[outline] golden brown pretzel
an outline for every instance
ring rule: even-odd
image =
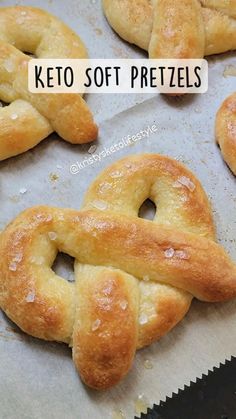
[[[107,168],[93,183],[87,193],[82,211],[46,207],[37,207],[26,210],[13,221],[0,236],[0,306],[20,328],[31,335],[44,339],[66,342],[73,347],[73,358],[76,366],[86,384],[97,389],[107,388],[117,383],[129,371],[136,350],[160,338],[179,322],[188,310],[193,296],[205,301],[223,301],[236,296],[236,267],[222,247],[214,242],[215,236],[211,210],[208,200],[199,182],[191,172],[175,160],[158,155],[129,156]],[[51,268],[58,251],[65,252],[75,258],[75,283],[69,283],[55,274]],[[153,222],[138,218],[139,208],[148,197],[157,204],[157,212]]]
[[[234,174],[236,176],[236,93],[232,93],[223,103],[217,113],[216,120],[216,139],[221,149],[224,159]]]
[[[200,0],[103,0],[103,5],[105,14],[110,24],[113,28],[123,39],[148,51],[150,58],[202,58],[207,55],[216,54],[236,49],[236,4],[235,0]]]
[[[86,103],[79,94],[31,94],[28,90],[28,65],[29,57],[22,52],[32,53],[39,58],[87,58],[86,48],[78,36],[58,19],[44,11],[36,8],[18,6],[14,7],[0,8],[0,99],[11,105],[0,109],[0,160],[19,154],[33,147],[55,130],[63,139],[71,143],[85,143],[97,138],[97,127],[94,122],[92,115]]]

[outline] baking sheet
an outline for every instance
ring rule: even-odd
[[[214,120],[216,111],[224,98],[236,89],[236,77],[223,77],[225,66],[236,63],[235,53],[210,58],[210,85],[207,95],[187,96],[178,99],[149,95],[91,95],[86,97],[100,127],[100,134],[96,154],[124,138],[156,124],[157,132],[105,158],[75,175],[71,174],[70,167],[90,156],[88,152],[90,145],[72,146],[64,142],[54,135],[31,151],[0,164],[0,193],[1,199],[0,230],[22,210],[32,205],[45,204],[79,209],[86,189],[99,172],[106,166],[125,155],[144,152],[158,152],[183,161],[200,179],[212,202],[219,240],[236,261],[236,209],[235,179],[223,161],[218,148],[214,142]],[[0,419],[54,419],[83,419],[89,417],[97,419],[112,418],[114,412],[121,409],[127,419],[134,418],[137,398],[142,395],[151,406],[208,369],[236,353],[236,301],[220,304],[207,304],[194,301],[188,315],[176,328],[159,342],[137,353],[133,368],[129,374],[120,384],[110,391],[98,392],[89,390],[82,384],[71,359],[71,350],[62,344],[44,342],[25,335],[1,313],[0,320]],[[58,16],[78,32],[87,44],[91,58],[129,58],[146,56],[143,52],[125,43],[111,30],[102,14],[100,0],[83,1],[67,0],[22,1],[17,4],[39,6]],[[61,263],[60,268],[67,277],[69,268]],[[16,4],[10,1],[0,1],[1,6]],[[152,369],[144,368],[151,363]]]

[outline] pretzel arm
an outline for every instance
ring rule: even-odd
[[[127,274],[121,271],[100,267],[95,267],[87,265],[81,265],[77,262],[75,267],[76,283],[76,294],[78,303],[76,313],[75,324],[73,336],[73,357],[75,364],[83,379],[90,387],[97,388],[108,388],[120,381],[127,373],[131,366],[137,348],[138,330],[139,294],[138,280]]]
[[[198,0],[177,0],[173,1],[165,0],[159,0],[154,2],[154,13],[153,28],[149,48],[149,58],[203,58],[205,47],[205,35],[200,5]]]

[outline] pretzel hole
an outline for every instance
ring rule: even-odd
[[[2,108],[8,106],[9,104],[1,100],[0,101],[0,108]]]
[[[157,208],[155,204],[149,199],[148,199],[144,201],[139,210],[139,218],[147,219],[152,221],[155,217],[157,210]]]
[[[69,282],[73,282],[75,281],[74,274],[74,258],[73,258],[67,254],[60,252],[59,252],[56,257],[53,264],[51,269],[59,276],[63,278]]]

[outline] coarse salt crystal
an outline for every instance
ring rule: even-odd
[[[188,178],[184,176],[183,176],[179,178],[178,178],[176,182],[174,182],[173,186],[176,188],[180,188],[181,186],[185,186],[186,188],[192,192],[196,189],[195,184]]]
[[[136,400],[135,403],[135,411],[136,415],[141,416],[142,413],[146,414],[148,410],[149,404],[149,403],[146,398],[143,394],[140,394]]]
[[[227,66],[226,67],[224,71],[223,74],[224,77],[231,76],[236,76],[236,67],[233,65],[229,65]]]
[[[50,240],[55,241],[57,238],[57,234],[54,232],[49,232],[48,235],[50,239]]]
[[[19,191],[20,194],[25,194],[27,191],[27,189],[25,188],[21,188]]]
[[[153,365],[151,361],[147,359],[146,361],[145,359],[144,365],[146,369],[152,369],[153,367]]]
[[[46,214],[37,214],[36,216],[35,214],[35,219],[37,220],[46,221],[50,221],[52,220],[52,216],[50,214],[46,216],[44,215]]]
[[[188,202],[188,196],[186,195],[182,195],[180,198],[181,201],[185,203],[186,202]]]
[[[101,321],[102,320],[98,319],[92,324],[92,331],[96,331],[99,327],[101,323]]]
[[[99,192],[102,193],[110,189],[111,189],[112,186],[111,185],[109,182],[103,182],[105,183],[101,183],[99,186]]]
[[[147,315],[146,315],[143,313],[142,313],[139,318],[139,324],[142,325],[146,324],[148,322],[148,318]]]
[[[26,302],[31,303],[35,301],[35,293],[34,291],[30,291],[26,297],[26,299],[25,297]]]
[[[176,32],[169,27],[168,27],[164,30],[164,34],[166,38],[172,38],[175,34]]]
[[[15,113],[14,112],[11,116],[12,121],[13,120],[16,120],[18,117],[19,116]]]
[[[128,302],[125,300],[124,300],[120,302],[120,306],[122,310],[126,310],[128,306]]]
[[[101,201],[97,200],[95,201],[93,201],[92,206],[96,208],[97,209],[102,210],[106,210],[107,208],[107,203],[105,201]]]
[[[14,260],[10,263],[9,268],[9,270],[12,271],[16,271],[17,269],[17,264]]]
[[[173,248],[169,248],[168,250],[167,248],[164,252],[166,258],[172,258],[174,256],[175,252]]]
[[[95,145],[94,145],[90,146],[90,148],[88,149],[88,153],[91,154],[92,154],[97,150],[97,146]]]
[[[23,256],[22,252],[18,253],[17,253],[13,260],[13,262],[14,262],[18,263],[22,261]]]
[[[122,173],[118,171],[115,171],[113,172],[109,175],[113,178],[119,178],[123,176],[123,174]]]

